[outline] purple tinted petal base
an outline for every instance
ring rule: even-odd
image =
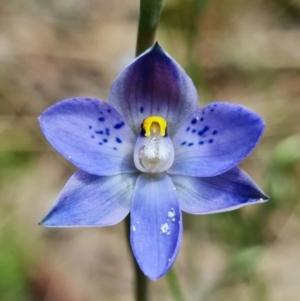
[[[180,205],[182,210],[188,213],[195,214],[207,214],[228,211],[240,208],[246,205],[264,202],[269,199],[246,173],[238,167],[236,167],[220,175],[213,177],[202,178],[181,176],[171,176],[172,180],[177,190],[180,201]]]
[[[136,172],[133,161],[133,149],[136,138],[122,116],[110,105],[100,100],[92,98],[72,98],[60,102],[47,109],[39,118],[41,127],[44,134],[47,139],[52,145],[58,151],[68,160],[81,169],[92,174],[107,176],[127,172]]]
[[[43,226],[50,227],[102,226],[108,226],[118,223],[124,219],[129,212],[133,193],[136,176],[132,174],[123,174],[111,176],[98,176],[92,175],[80,170],[71,177],[61,192],[56,202],[50,211],[41,223]]]
[[[194,112],[182,125],[172,140],[174,145],[175,153],[175,158],[174,163],[168,173],[173,174],[201,177],[209,177],[218,175],[234,167],[250,153],[256,146],[264,130],[264,123],[261,117],[255,113],[242,106],[219,102],[216,102]]]
[[[120,74],[112,85],[109,97],[109,102],[124,116],[131,127],[138,136],[142,121],[149,116],[156,115],[160,116],[167,120],[168,124],[168,134],[172,136],[181,123],[193,112],[198,108],[198,97],[196,89],[191,80],[182,68],[156,43],[154,46],[140,56],[128,67]]]
[[[131,210],[131,246],[136,259],[141,269],[148,278],[155,280],[163,276],[171,267],[177,256],[181,242],[182,230],[182,225],[181,212],[177,195],[173,184],[168,175],[159,175],[141,174],[137,180]]]

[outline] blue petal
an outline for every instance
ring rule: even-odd
[[[193,214],[207,214],[228,211],[240,208],[246,205],[258,203],[266,201],[269,199],[245,172],[237,167],[236,167],[222,174],[214,177],[201,178],[181,176],[175,175],[171,177],[179,196],[181,209],[186,212]]]
[[[101,177],[89,174],[81,170],[79,170],[71,177],[61,192],[56,202],[50,211],[41,223],[43,226],[52,227],[98,226],[106,226],[118,223],[124,219],[129,212],[133,193],[136,176],[132,174],[123,174],[111,176],[103,176]]]
[[[178,197],[171,179],[166,175],[157,175],[143,174],[138,177],[132,203],[131,214],[131,244],[133,252],[140,267],[146,276],[153,280],[160,278],[170,269],[177,256],[181,242],[182,228],[181,211],[179,207]]]
[[[40,117],[40,123],[43,133],[51,144],[55,148],[66,158],[78,167],[92,174],[101,175],[110,175],[127,172],[132,172],[136,171],[133,161],[133,150],[136,139],[130,128],[126,124],[124,118],[112,107],[108,104],[100,100],[93,98],[75,98],[62,101],[54,105],[44,112]]]
[[[109,102],[125,117],[129,124],[137,135],[140,131],[140,126],[143,120],[148,116],[157,115],[166,119],[168,123],[168,134],[172,136],[180,124],[180,121],[184,121],[189,115],[197,109],[198,105],[198,99],[197,92],[191,80],[184,71],[171,57],[167,55],[159,45],[155,45],[139,57],[127,68],[118,76],[112,86],[109,97]]]
[[[169,172],[171,174],[178,174],[190,176],[207,177],[218,175],[234,167],[250,153],[256,146],[264,130],[264,123],[261,117],[253,112],[241,106],[219,102],[216,102],[196,111],[184,122],[172,140],[174,145],[175,153],[175,158],[174,163]]]

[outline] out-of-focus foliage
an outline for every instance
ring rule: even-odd
[[[134,57],[138,10],[138,1],[71,0],[15,1],[2,1],[0,3],[0,225],[0,300],[9,301],[45,300],[49,301],[108,300],[132,300],[133,271],[122,225],[100,229],[42,229],[38,224],[75,168],[58,155],[46,142],[39,130],[37,116],[51,104],[68,97],[84,95],[107,99],[109,87],[115,77]],[[300,6],[296,0],[166,0],[157,38],[161,44],[189,73],[199,90],[201,105],[217,99],[245,105],[263,116],[267,126],[260,144],[242,166],[271,197],[269,202],[232,212],[203,216],[184,216],[184,240],[175,268],[176,278],[168,282],[164,279],[151,284],[152,300],[173,300],[174,296],[194,301],[238,300],[243,301],[298,301],[300,282],[300,213],[299,209],[300,187],[300,105]],[[168,283],[180,285],[179,293],[169,293]]]
[[[8,187],[13,181],[17,186],[18,178],[24,176],[30,166],[30,160],[31,154],[25,153],[16,153],[0,152],[0,176],[1,180],[0,185],[1,194],[0,229],[0,283],[0,299],[4,301],[19,300],[30,301],[27,282],[30,269],[30,263],[31,259],[30,248],[26,241],[27,229],[24,230],[21,224],[16,221],[14,216],[15,210],[13,202],[9,197]]]

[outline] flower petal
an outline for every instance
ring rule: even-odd
[[[79,170],[71,177],[61,192],[56,202],[50,211],[41,223],[43,226],[52,227],[98,226],[106,226],[118,223],[124,219],[129,212],[136,178],[135,174],[123,174],[111,176],[105,176],[99,177]]]
[[[136,139],[130,128],[126,124],[123,117],[110,105],[100,100],[93,98],[72,98],[60,102],[47,109],[39,118],[41,127],[44,134],[53,147],[57,149],[62,155],[78,167],[92,174],[101,175],[110,175],[127,172],[136,172],[133,161],[133,150]]]
[[[131,246],[136,259],[141,269],[146,276],[153,280],[160,278],[170,269],[177,256],[181,242],[182,228],[181,211],[179,207],[178,197],[171,179],[166,175],[157,175],[143,174],[138,177],[132,203],[131,214]]]
[[[169,172],[171,174],[177,174],[200,177],[208,177],[220,174],[234,167],[254,149],[258,142],[264,130],[264,123],[261,117],[253,112],[241,106],[219,102],[216,102],[194,112],[182,125],[172,140],[174,145],[175,153],[175,158],[174,163]]]
[[[179,196],[181,209],[187,213],[196,214],[207,214],[228,211],[240,208],[246,205],[258,203],[265,201],[269,199],[246,173],[238,167],[234,167],[234,168],[220,175],[213,177],[202,178],[181,176],[175,175],[171,177]]]
[[[109,101],[126,119],[133,130],[138,135],[140,131],[140,126],[143,120],[148,117],[154,115],[159,115],[168,121],[168,133],[171,137],[180,125],[180,121],[184,121],[189,115],[197,109],[198,105],[198,99],[197,92],[191,80],[182,68],[169,56],[164,51],[157,43],[154,46],[140,56],[128,67],[120,74],[112,85],[109,97]]]

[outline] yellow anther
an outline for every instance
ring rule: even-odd
[[[165,119],[159,116],[150,116],[143,121],[142,126],[145,132],[145,136],[149,137],[152,134],[150,133],[155,133],[159,132],[160,137],[161,136],[165,136],[166,134],[167,123]]]

